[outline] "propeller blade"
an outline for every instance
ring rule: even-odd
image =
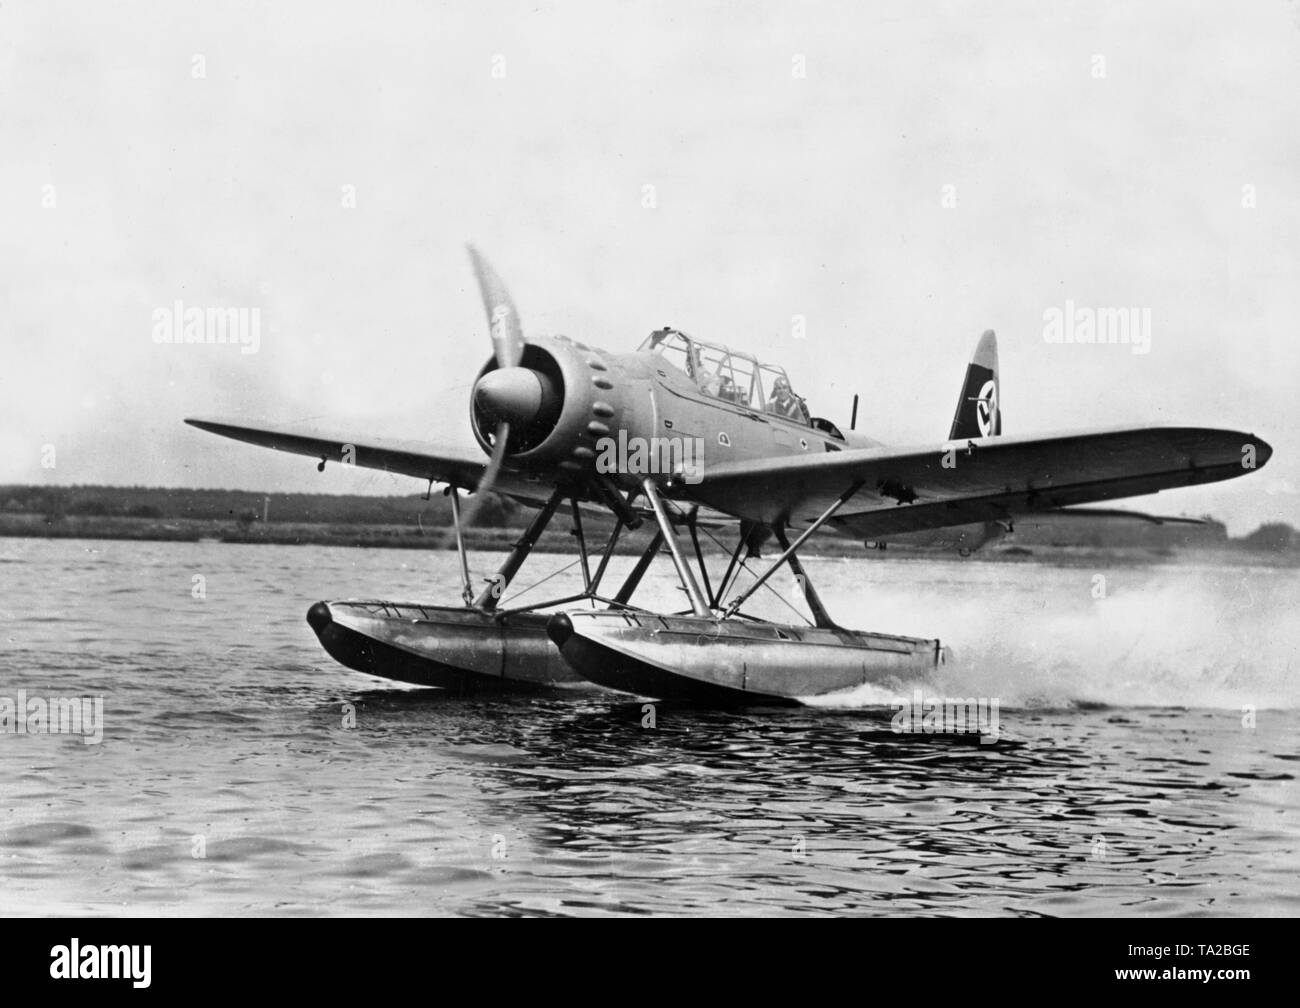
[[[461,521],[464,528],[472,527],[478,512],[487,498],[487,494],[493,487],[502,467],[506,451],[510,428],[509,423],[501,423],[497,430],[489,463],[472,496],[470,496],[462,513]]]
[[[504,283],[492,267],[473,245],[466,245],[480,290],[489,322],[497,367],[504,368],[517,366],[523,357],[524,341],[519,314]]]

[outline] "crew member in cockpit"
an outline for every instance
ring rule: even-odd
[[[707,394],[715,397],[719,395],[722,381],[718,373],[709,368],[702,360],[699,347],[693,349],[692,364],[692,375],[700,389]]]
[[[775,380],[772,393],[767,406],[767,411],[789,419],[801,421],[805,419],[803,403],[801,399],[794,394],[786,376],[780,375]]]

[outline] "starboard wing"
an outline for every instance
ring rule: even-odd
[[[1186,427],[1149,427],[1061,433],[1034,437],[998,436],[899,449],[875,448],[705,466],[701,483],[680,487],[677,493],[734,516],[774,525],[784,522],[796,530],[810,524],[843,494],[857,484],[857,491],[832,520],[835,530],[866,538],[1011,517],[1075,505],[1153,493],[1164,489],[1226,480],[1264,466],[1272,448],[1257,436],[1236,431]]]

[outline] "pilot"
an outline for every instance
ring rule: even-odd
[[[775,379],[771,396],[768,403],[767,411],[792,420],[804,420],[804,411],[802,403],[799,397],[794,394],[787,378],[782,375]]]
[[[692,375],[702,391],[711,396],[719,396],[722,385],[722,379],[717,373],[706,366],[701,357],[699,348],[694,348],[693,353],[693,360]]]

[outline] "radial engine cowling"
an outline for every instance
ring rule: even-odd
[[[534,339],[526,345],[518,366],[502,368],[492,359],[480,371],[470,397],[471,425],[477,442],[490,454],[498,424],[508,422],[510,430],[506,457],[510,467],[537,470],[557,468],[575,473],[592,465],[596,452],[596,440],[616,410],[617,389],[587,360],[595,355],[564,339]]]

